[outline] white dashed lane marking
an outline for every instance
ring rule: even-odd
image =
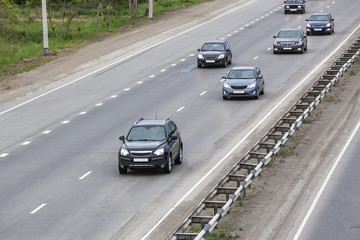
[[[201,93],[200,96],[204,95],[207,91],[205,91]]]
[[[32,142],[30,141],[26,141],[21,144],[21,145],[25,146],[30,144]]]
[[[2,153],[0,156],[0,158],[3,158],[9,155],[9,153]]]
[[[45,206],[46,206],[46,203],[41,204],[39,207],[38,207],[32,211],[31,210],[30,214],[34,214],[35,213]]]
[[[252,58],[255,60],[259,58],[257,55],[256,57]]]
[[[88,171],[88,172],[79,178],[77,179],[82,180],[86,177],[92,173],[92,171]]]
[[[150,75],[149,78],[154,78],[156,76],[154,75]]]
[[[48,134],[52,132],[52,130],[47,130],[42,133],[44,134]]]
[[[98,106],[102,106],[104,104],[102,103],[98,103],[96,104],[97,108]]]
[[[130,88],[126,88],[126,89],[123,90],[125,91],[130,91],[131,89]]]
[[[177,112],[179,112],[185,108],[186,107],[182,107],[178,109]]]
[[[116,98],[117,96],[118,95],[113,95],[109,98]]]
[[[84,111],[82,112],[80,112],[79,115],[84,115],[88,112]]]
[[[71,121],[68,120],[66,120],[61,123],[63,124],[67,124]]]

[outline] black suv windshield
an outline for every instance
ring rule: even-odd
[[[134,126],[130,131],[127,137],[128,142],[129,141],[161,141],[165,140],[165,130],[164,126]]]
[[[255,74],[254,70],[248,69],[250,70],[244,69],[246,70],[234,70],[230,71],[228,75],[228,79],[253,79],[255,78]]]
[[[224,44],[218,43],[205,43],[202,47],[201,51],[224,51],[225,49],[225,48]]]
[[[301,35],[300,31],[294,30],[289,30],[287,31],[280,31],[277,37],[280,38],[300,38],[301,36]]]

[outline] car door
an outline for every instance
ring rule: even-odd
[[[170,121],[166,124],[166,128],[168,136],[168,143],[170,150],[171,153],[173,154],[172,157],[174,159],[176,158],[179,150],[178,149],[178,145],[179,140],[176,132],[174,124],[173,125],[172,121]],[[173,138],[173,136],[177,136],[176,138]]]
[[[264,82],[262,74],[259,68],[256,68],[256,74],[259,87],[260,91],[262,91],[264,86]]]
[[[228,42],[227,41],[225,42],[226,52],[227,58],[230,63],[232,60],[232,53],[231,48]]]

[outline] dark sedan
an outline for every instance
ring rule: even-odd
[[[276,54],[282,52],[294,52],[305,53],[303,52],[307,50],[307,38],[304,32],[300,29],[284,29],[279,32],[277,36],[274,36],[275,40],[273,44],[273,53]]]
[[[258,67],[252,66],[241,66],[239,67],[235,67],[231,69],[227,76],[222,76],[225,80],[223,84],[222,93],[223,99],[225,100],[229,99],[233,97],[253,97],[258,100],[260,94],[264,94],[265,85],[263,75]]]
[[[232,53],[231,48],[228,42],[224,40],[222,41],[209,41],[204,43],[201,49],[198,49],[199,52],[197,58],[197,65],[199,69],[203,66],[220,65],[224,67],[225,67],[232,62]]]
[[[285,3],[284,8],[284,12],[285,14],[295,12],[299,12],[303,14],[305,13],[306,3],[305,5],[306,1],[304,0],[285,0],[284,3]]]
[[[331,15],[332,14],[326,13],[315,13],[308,19],[305,20],[309,23],[307,23],[306,28],[307,35],[310,35],[314,33],[325,33],[330,34],[334,33],[334,20]]]

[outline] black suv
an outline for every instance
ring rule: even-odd
[[[292,12],[301,12],[303,15],[305,12],[306,4],[305,6],[306,1],[304,0],[285,0],[284,3],[285,3],[284,8],[284,13],[286,14]]]
[[[172,163],[181,164],[183,160],[183,146],[180,133],[174,121],[169,119],[161,120],[145,120],[142,118],[135,122],[126,137],[122,136],[118,139],[124,141],[119,151],[118,158],[118,166],[120,174],[126,174],[128,169],[151,168],[161,168],[164,173],[170,173],[172,169]]]

